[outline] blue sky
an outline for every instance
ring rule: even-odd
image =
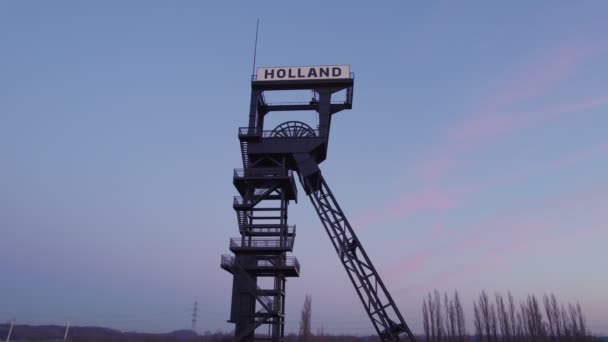
[[[593,332],[608,333],[608,304],[606,268],[608,143],[607,3],[598,1],[484,2],[386,2],[381,5],[335,1],[279,2],[127,1],[82,2],[3,1],[0,10],[0,321],[14,318],[23,323],[64,323],[102,325],[126,330],[165,331],[188,327],[193,300],[200,301],[199,331],[227,329],[231,277],[218,264],[237,228],[231,200],[235,192],[231,184],[232,168],[241,165],[236,127],[246,125],[256,17],[261,19],[257,65],[350,64],[356,76],[354,109],[334,116],[328,159],[321,168],[413,330],[420,332],[422,295],[431,290],[460,291],[467,312],[471,311],[473,298],[481,291],[512,291],[516,298],[553,291],[562,301],[580,302]],[[299,227],[294,253],[302,263],[302,277],[288,281],[287,330],[295,332],[305,293],[313,297],[313,330],[322,325],[327,332],[369,333],[371,327],[308,200],[301,196],[298,204],[290,207],[290,220]]]

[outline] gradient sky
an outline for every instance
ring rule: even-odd
[[[257,65],[349,64],[356,75],[354,109],[334,116],[328,159],[321,168],[413,331],[420,333],[422,296],[430,290],[460,291],[466,313],[472,311],[472,301],[481,290],[513,293],[516,298],[553,291],[563,302],[580,302],[593,332],[608,334],[608,209],[608,20],[608,1],[390,2],[375,6],[368,2],[285,1],[225,2],[187,1],[1,1],[0,14],[0,321],[16,318],[19,323],[100,325],[127,330],[161,332],[189,327],[193,301],[200,301],[199,331],[233,328],[227,321],[232,277],[219,267],[220,255],[227,252],[229,237],[238,235],[233,203],[232,169],[241,163],[236,127],[247,123],[255,21],[261,18]],[[313,295],[313,328],[336,333],[372,333],[372,328],[308,200],[301,194],[299,204],[291,206],[290,221],[299,227],[294,253],[302,264],[301,278],[288,280],[287,331],[296,331],[305,293]],[[283,121],[276,112],[269,120]]]

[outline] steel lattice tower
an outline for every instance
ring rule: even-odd
[[[318,166],[326,158],[332,114],[352,108],[354,78],[350,72],[331,74],[336,67],[303,67],[299,68],[271,68],[253,78],[248,126],[239,128],[238,134],[244,168],[234,170],[233,182],[239,193],[233,202],[241,237],[230,239],[230,249],[235,255],[222,255],[221,267],[233,274],[232,306],[229,322],[235,323],[235,341],[284,341],[285,288],[286,278],[299,276],[300,266],[296,258],[287,255],[293,248],[296,228],[287,224],[287,211],[290,201],[298,201],[293,171],[297,172],[299,180],[310,199],[373,325],[382,341],[398,341],[401,335],[413,342],[414,337],[324,179]],[[288,121],[270,130],[265,130],[264,119],[268,113],[282,111],[314,111],[318,113],[319,125],[315,129],[300,121]],[[315,94],[309,103],[272,104],[265,100],[264,92],[310,90]],[[258,285],[259,277],[271,277],[273,286],[262,288]],[[332,95],[345,90],[345,100],[332,102]],[[327,77],[321,77],[325,68]]]

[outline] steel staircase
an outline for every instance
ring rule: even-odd
[[[240,140],[241,153],[242,157],[243,167],[244,169],[248,168],[249,163],[248,150],[248,142],[244,140]]]

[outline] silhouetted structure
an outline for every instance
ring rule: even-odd
[[[237,341],[251,341],[255,340],[284,341],[285,277],[299,276],[300,267],[296,258],[285,255],[292,251],[296,228],[287,224],[287,210],[289,202],[297,200],[297,190],[292,171],[296,172],[337,252],[373,325],[382,341],[398,341],[401,334],[413,342],[414,337],[403,318],[324,179],[318,166],[326,158],[332,114],[352,108],[354,79],[347,66],[336,67],[311,67],[258,69],[258,76],[253,78],[248,127],[239,128],[238,134],[241,146],[243,169],[234,170],[234,184],[241,196],[235,197],[233,205],[236,211],[241,237],[230,239],[230,249],[236,255],[222,255],[221,267],[234,274],[230,322],[236,323],[235,336]],[[315,129],[300,121],[287,121],[270,130],[265,130],[264,121],[266,114],[275,111],[317,111],[319,125]],[[312,90],[312,101],[305,103],[268,103],[265,99],[265,91]],[[273,277],[272,288],[259,288],[258,277]],[[332,95],[342,91],[346,92],[344,101],[332,101]],[[260,334],[260,325],[268,325],[268,333]]]
[[[192,321],[191,330],[194,332],[196,332],[196,326],[198,314],[198,301],[195,301],[194,303],[192,315]]]

